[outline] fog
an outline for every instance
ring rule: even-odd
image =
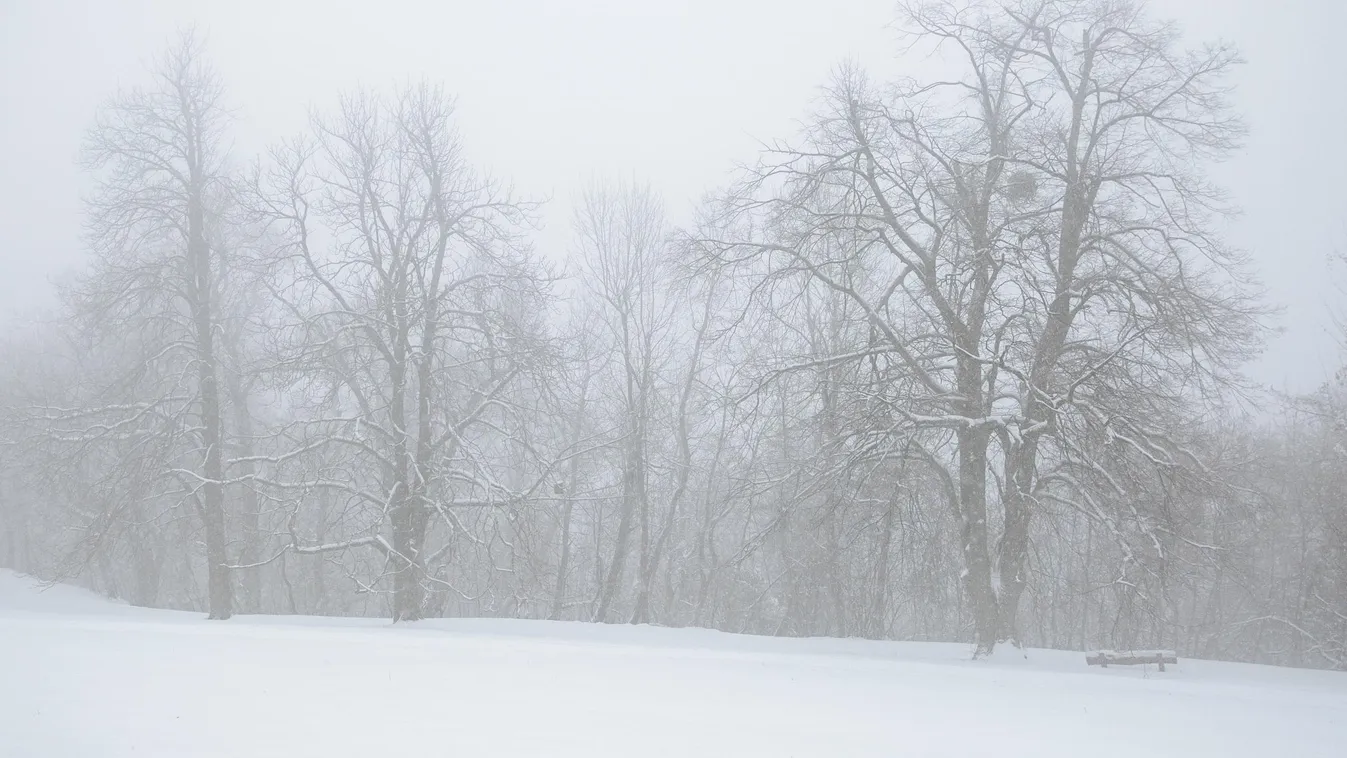
[[[274,140],[301,130],[309,108],[331,105],[340,90],[427,77],[440,81],[459,99],[459,122],[472,155],[527,193],[551,197],[537,245],[545,255],[565,257],[570,249],[569,199],[592,176],[637,176],[659,188],[678,217],[704,192],[723,183],[732,164],[752,160],[759,142],[790,135],[831,70],[848,58],[884,75],[922,69],[923,60],[899,58],[892,0],[848,0],[839,3],[785,2],[420,2],[396,0],[375,11],[358,2],[148,0],[9,2],[0,7],[0,168],[0,301],[11,315],[50,304],[49,279],[78,264],[81,176],[74,159],[97,106],[118,87],[144,79],[144,64],[175,31],[191,25],[204,33],[240,121],[235,127],[236,151],[243,160]],[[1250,63],[1240,70],[1234,99],[1252,128],[1244,148],[1216,172],[1245,214],[1233,223],[1231,240],[1252,253],[1271,300],[1284,309],[1276,324],[1284,330],[1249,370],[1258,381],[1289,391],[1311,390],[1337,367],[1329,303],[1337,294],[1327,259],[1347,244],[1341,210],[1347,203],[1347,153],[1334,147],[1347,111],[1335,84],[1347,80],[1347,62],[1337,52],[1337,32],[1347,21],[1347,7],[1319,0],[1156,0],[1155,15],[1176,19],[1190,38],[1233,40]]]
[[[0,754],[322,755],[386,746],[382,729],[351,738],[356,721],[392,726],[388,752],[594,755],[593,734],[610,728],[665,755],[1076,755],[1103,744],[1118,754],[1331,755],[1347,738],[1347,150],[1342,150],[1345,5],[1307,0],[977,0],[806,2],[7,2],[0,23],[0,655]]]

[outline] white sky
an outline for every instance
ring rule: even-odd
[[[789,136],[833,66],[850,56],[877,73],[910,71],[922,62],[895,58],[892,0],[692,0],[688,2],[499,0],[306,1],[296,0],[0,0],[0,313],[22,312],[51,304],[49,278],[79,263],[80,193],[86,185],[73,161],[97,105],[119,87],[141,79],[145,65],[183,25],[197,26],[239,112],[236,153],[244,161],[274,139],[301,131],[309,107],[327,107],[340,90],[424,78],[440,81],[459,99],[459,122],[471,156],[526,195],[551,197],[537,246],[550,256],[561,257],[569,246],[567,198],[591,177],[631,176],[653,183],[678,217],[703,192],[723,183],[734,163],[752,160],[757,141]],[[1234,242],[1252,252],[1286,329],[1250,373],[1279,389],[1310,390],[1338,366],[1338,348],[1327,313],[1343,295],[1332,286],[1328,257],[1347,246],[1347,150],[1343,149],[1347,66],[1339,32],[1347,26],[1347,3],[1339,0],[1152,0],[1155,14],[1180,20],[1190,40],[1224,38],[1237,42],[1247,57],[1237,98],[1253,129],[1245,151],[1217,171],[1246,212],[1230,231]]]

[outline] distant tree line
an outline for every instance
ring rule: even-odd
[[[0,344],[0,563],[51,580],[76,581],[137,605],[204,611],[217,620],[241,613],[423,617],[496,616],[703,626],[748,633],[965,641],[981,656],[1003,643],[1065,648],[1169,647],[1189,656],[1347,669],[1347,373],[1306,397],[1267,398],[1240,374],[1260,348],[1270,313],[1242,255],[1219,236],[1230,207],[1204,169],[1237,148],[1244,130],[1227,97],[1239,56],[1229,45],[1190,46],[1136,3],[1097,0],[911,4],[901,16],[909,52],[939,62],[939,79],[876,82],[854,67],[838,71],[795,137],[774,143],[701,205],[694,222],[674,227],[651,186],[597,182],[579,194],[566,266],[548,266],[529,242],[543,207],[468,162],[454,124],[454,99],[433,83],[348,95],[301,133],[251,160],[232,154],[226,93],[197,38],[185,35],[159,59],[145,85],[116,94],[89,130],[83,160],[96,185],[85,210],[89,265],[63,286],[60,316]]]

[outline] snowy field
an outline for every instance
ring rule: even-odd
[[[0,571],[0,756],[7,758],[95,758],[107,756],[322,756],[732,756],[995,756],[1033,758],[1128,756],[1306,757],[1347,755],[1347,675],[1187,660],[1163,673],[1135,668],[1088,669],[1081,654],[1039,650],[973,663],[960,645],[759,638],[704,631],[520,621],[445,620],[393,627],[384,621],[280,617],[207,622],[200,615],[129,608],[65,586],[39,593],[30,581]]]

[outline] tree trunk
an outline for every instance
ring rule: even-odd
[[[637,503],[637,494],[642,476],[643,462],[637,449],[638,442],[634,438],[630,443],[623,479],[623,504],[619,522],[613,556],[601,592],[600,602],[594,616],[594,621],[605,622],[615,597],[619,591],[624,569],[628,542],[631,534]]]
[[[243,546],[239,558],[239,564],[257,563],[263,559],[264,549],[260,525],[260,506],[255,484],[256,465],[249,459],[238,464],[240,477],[245,480],[240,489],[239,508],[236,518],[241,527],[239,536]],[[248,395],[237,375],[231,373],[229,387],[233,416],[236,446],[242,458],[251,458],[255,453],[253,441],[254,432],[252,418],[247,405]],[[242,570],[239,582],[244,600],[244,612],[263,612],[262,581],[263,567]]]
[[[566,572],[570,570],[571,558],[571,511],[575,503],[575,487],[579,486],[579,473],[581,473],[581,459],[575,454],[568,463],[566,477],[566,490],[562,495],[562,548],[556,569],[556,586],[552,594],[552,612],[548,618],[556,620],[562,618],[562,607],[566,601]],[[582,430],[585,417],[586,395],[589,390],[589,377],[585,377],[585,383],[581,387],[581,404],[575,417],[575,427],[572,431],[572,436],[578,440]]]
[[[961,429],[958,434],[959,458],[959,491],[961,515],[961,542],[964,561],[964,586],[974,615],[975,657],[988,656],[995,647],[998,618],[995,593],[992,586],[991,564],[988,549],[986,490],[987,453],[989,436],[985,429]]]
[[[409,436],[407,432],[407,335],[404,327],[394,330],[392,337],[394,344],[389,363],[391,389],[389,411],[394,438],[391,473],[389,520],[392,532],[392,553],[390,559],[394,567],[394,592],[392,618],[394,622],[419,620],[422,616],[424,601],[424,589],[421,583],[422,571],[421,541],[424,535],[424,526],[418,528],[418,514],[424,514],[423,504],[418,501],[412,480],[415,475],[414,460],[409,449]],[[392,323],[402,325],[407,323],[404,309],[390,309]],[[402,303],[403,287],[397,286],[398,303]]]
[[[427,520],[424,509],[419,507],[410,497],[400,496],[400,501],[391,511],[395,571],[394,576],[394,601],[393,622],[419,620],[423,617],[424,589],[421,581],[423,572],[421,549]]]
[[[638,496],[639,530],[639,564],[636,577],[636,595],[630,624],[646,623],[648,611],[648,578],[652,570],[652,538],[650,524],[649,500],[645,492],[645,462],[642,454],[638,471],[641,483],[637,490]]]
[[[885,639],[887,632],[888,600],[890,575],[890,560],[894,521],[898,492],[896,488],[893,496],[890,500],[882,521],[878,562],[876,569],[876,578],[874,612],[871,628],[871,635],[878,639]]]
[[[1008,460],[1006,490],[1004,498],[1004,524],[998,552],[998,571],[1000,582],[998,602],[998,623],[997,642],[1011,642],[1020,647],[1022,641],[1018,627],[1018,609],[1027,578],[1028,537],[1032,511],[1030,490],[1036,461],[1037,442],[1034,437],[1022,442]]]
[[[570,557],[570,535],[572,508],[571,489],[568,487],[562,507],[562,515],[560,535],[560,550],[558,568],[555,586],[553,603],[549,618],[556,621],[561,618],[566,590],[566,583]]]
[[[193,271],[194,319],[204,459],[200,501],[207,548],[209,619],[227,620],[233,613],[233,594],[227,556],[224,512],[222,431],[214,340],[213,289],[210,250],[205,236],[202,188],[204,177],[200,176],[196,144],[192,141],[189,162],[192,172],[188,189],[188,251]]]

